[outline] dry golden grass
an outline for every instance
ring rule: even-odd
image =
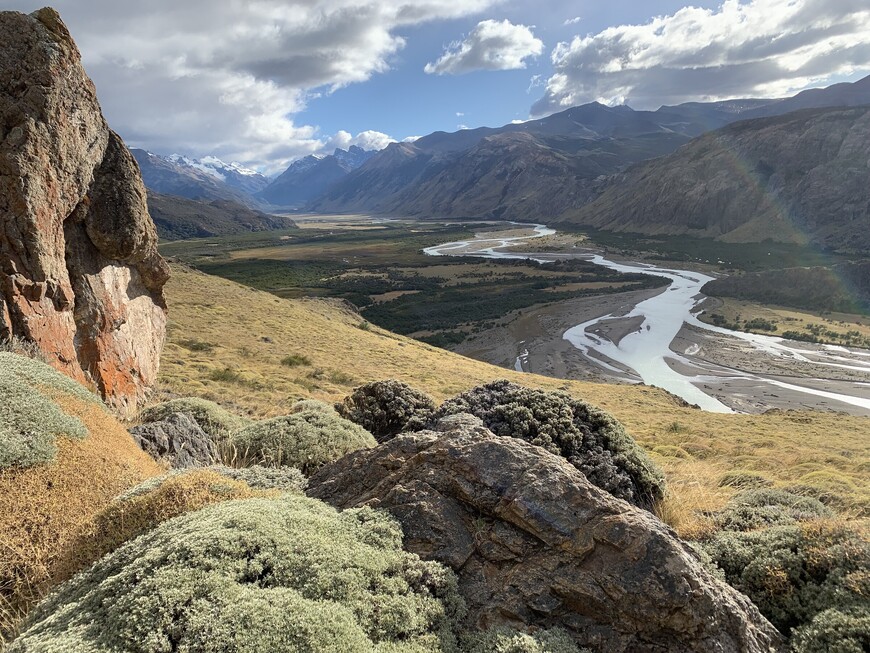
[[[114,501],[104,508],[72,545],[67,547],[53,567],[51,575],[54,583],[63,582],[122,544],[152,529],[161,523],[179,515],[198,510],[208,505],[225,501],[278,495],[276,491],[253,490],[246,483],[228,478],[213,470],[199,469],[168,478],[153,490],[127,499]]]
[[[499,377],[542,389],[560,389],[607,410],[617,417],[665,470],[671,490],[661,515],[685,536],[701,532],[708,526],[703,513],[720,508],[736,490],[718,485],[723,474],[736,469],[753,470],[778,486],[807,485],[827,494],[853,517],[866,517],[870,499],[870,418],[815,412],[781,412],[764,415],[717,415],[684,407],[668,393],[652,387],[578,382],[518,373],[473,360],[373,327],[360,328],[362,318],[337,303],[319,300],[286,300],[177,266],[167,288],[170,311],[170,332],[162,363],[160,396],[196,395],[219,402],[229,408],[258,418],[286,414],[297,399],[311,398],[333,401],[343,398],[353,387],[369,381],[393,378],[407,382],[440,400]],[[193,338],[213,345],[211,352],[194,352],[178,343]],[[311,364],[288,368],[279,361],[291,354],[305,354]]]
[[[61,438],[58,442],[58,455],[55,463],[23,469],[9,468],[0,470],[0,640],[13,632],[19,619],[52,585],[51,570],[66,549],[90,528],[96,515],[119,493],[160,472],[160,467],[138,447],[122,425],[100,406],[55,391],[51,396],[66,413],[81,419],[90,434],[82,440]]]

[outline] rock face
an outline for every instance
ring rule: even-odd
[[[583,646],[611,653],[643,651],[748,653],[782,650],[782,638],[747,598],[708,574],[691,549],[657,518],[597,488],[565,460],[521,440],[494,436],[472,415],[446,417],[433,431],[402,435],[374,449],[358,451],[321,470],[309,480],[308,494],[342,508],[368,505],[388,510],[402,523],[407,550],[447,564],[457,572],[473,626],[486,628],[501,625],[523,628],[563,627]]]
[[[144,450],[155,458],[165,460],[174,468],[182,468],[213,465],[218,462],[217,447],[192,416],[184,413],[173,413],[163,420],[134,427],[130,431],[133,438]]]
[[[100,111],[94,86],[82,68],[80,55],[65,25],[53,9],[42,9],[30,15],[0,11],[0,339],[16,336],[36,342],[57,368],[81,382],[95,386],[109,403],[126,413],[131,412],[155,380],[165,333],[165,306],[162,289],[169,275],[169,267],[156,251],[156,231],[147,210],[145,192],[137,165],[119,137],[109,129]]]

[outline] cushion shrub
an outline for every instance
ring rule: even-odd
[[[319,467],[358,449],[372,447],[377,444],[372,435],[361,427],[341,417],[337,413],[311,409],[255,423],[233,435],[229,443],[235,457],[233,464],[238,467],[261,465],[269,467],[284,466],[295,467],[308,476]]]
[[[833,517],[834,513],[817,499],[798,495],[781,489],[763,488],[764,489],[745,490],[734,495],[724,509],[715,516],[714,521],[719,530],[744,531],[754,530],[775,525],[791,525],[804,521]]]
[[[534,633],[524,633],[504,628],[494,628],[482,633],[476,633],[465,637],[462,648],[462,653],[590,653],[588,649],[580,648],[570,637],[566,632],[557,628],[545,630],[540,630]]]
[[[777,526],[761,530],[746,532],[723,531],[703,545],[711,558],[724,572],[727,582],[750,598],[764,615],[786,636],[795,628],[808,625],[820,613],[829,609],[847,610],[870,601],[870,542],[857,530],[845,524],[827,521],[813,521],[793,526]]]
[[[0,352],[0,469],[7,467],[29,467],[54,461],[57,455],[56,439],[63,436],[80,439],[89,433],[81,420],[64,412],[54,399],[53,394],[66,394],[88,403],[102,405],[99,398],[74,381],[41,361],[7,352]]]
[[[146,535],[125,544],[68,582],[35,609],[20,636],[11,644],[8,653],[63,651],[70,653],[162,653],[169,650],[193,653],[258,653],[264,651],[342,653],[427,653],[453,650],[455,625],[465,610],[452,572],[438,563],[426,562],[402,550],[402,530],[390,516],[365,508],[340,512],[316,500],[289,494],[277,499],[258,498],[220,503],[167,521]]]
[[[844,609],[830,609],[820,613],[808,624],[795,630],[791,641],[793,653],[865,653],[870,650],[870,608],[867,604]]]
[[[446,415],[470,413],[478,417],[496,435],[520,438],[565,458],[597,486],[640,507],[651,509],[664,497],[665,483],[663,474],[643,450],[626,432],[620,423],[608,413],[560,392],[551,392],[523,387],[504,380],[476,387],[445,402],[432,416],[429,426]]]
[[[435,402],[428,395],[398,380],[385,380],[366,384],[355,389],[343,402],[336,404],[336,410],[345,418],[361,426],[373,434],[378,442],[385,442],[408,428],[419,428],[435,409]]]
[[[243,481],[230,478],[213,469],[201,468],[192,468],[184,470],[174,470],[164,475],[147,480],[117,498],[96,516],[93,527],[71,546],[61,558],[52,574],[55,582],[63,581],[129,540],[149,531],[161,523],[179,515],[201,509],[205,506],[224,501],[269,495],[267,490],[254,490]]]

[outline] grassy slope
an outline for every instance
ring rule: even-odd
[[[870,499],[867,469],[870,464],[870,419],[828,413],[790,412],[757,416],[712,414],[685,408],[666,393],[652,387],[575,382],[517,373],[479,362],[375,328],[359,329],[360,317],[336,304],[320,300],[286,300],[224,280],[177,266],[167,288],[170,311],[169,339],[164,353],[159,395],[195,395],[212,399],[238,411],[257,416],[284,415],[297,398],[338,399],[363,382],[388,378],[401,379],[441,399],[485,381],[501,377],[545,389],[561,389],[612,412],[656,458],[667,474],[673,493],[663,509],[663,517],[687,536],[705,526],[695,512],[721,506],[734,489],[718,487],[722,475],[735,469],[754,470],[779,485],[806,484],[831,492],[848,513],[863,517]],[[304,354],[311,365],[283,366],[280,361],[290,354]]]

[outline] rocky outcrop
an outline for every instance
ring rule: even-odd
[[[191,415],[180,412],[172,414],[160,421],[144,424],[130,429],[131,435],[140,447],[156,459],[166,461],[175,469],[199,466],[208,466],[218,463],[218,454],[216,445]]]
[[[580,644],[601,652],[768,652],[782,649],[781,637],[747,598],[715,578],[702,567],[695,553],[657,518],[595,487],[567,461],[520,439],[496,437],[471,415],[455,415],[440,421],[437,430],[402,435],[374,449],[355,452],[316,473],[309,481],[308,494],[342,508],[367,505],[388,510],[402,523],[407,550],[447,564],[457,572],[473,626],[484,628],[503,625],[526,629],[562,627]]]
[[[81,382],[94,386],[111,405],[129,414],[155,381],[165,333],[165,306],[162,289],[169,275],[169,267],[156,251],[156,231],[147,210],[145,192],[137,165],[119,137],[109,129],[100,111],[94,86],[81,66],[80,53],[56,11],[45,8],[28,15],[0,11],[0,339],[16,336],[35,342],[57,368]]]

